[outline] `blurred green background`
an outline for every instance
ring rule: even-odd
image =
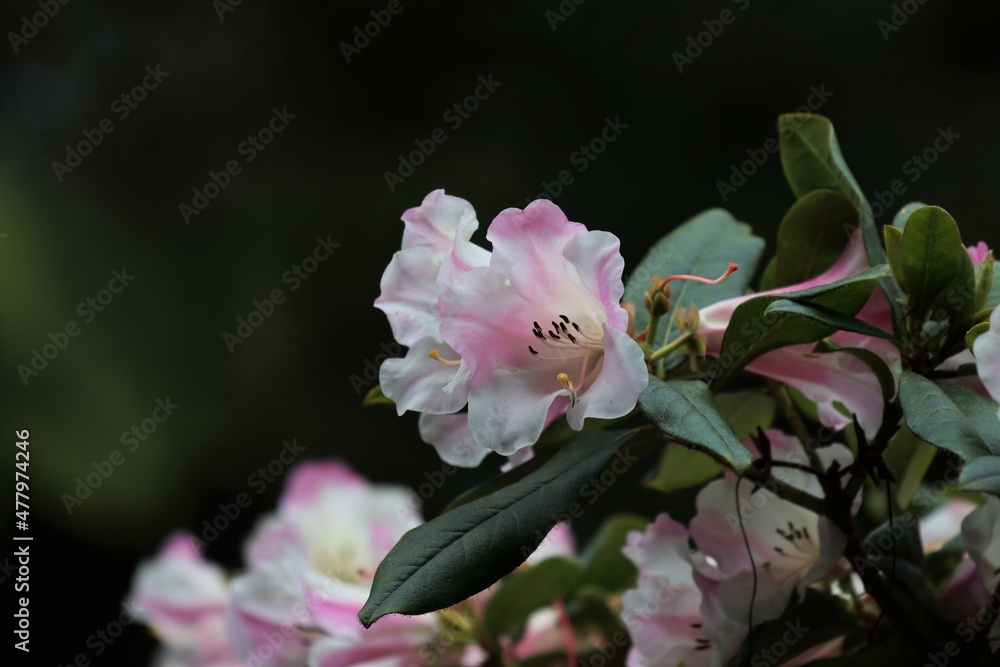
[[[773,155],[724,202],[717,184],[774,134],[776,115],[805,105],[816,88],[829,95],[818,111],[833,118],[847,161],[870,199],[900,178],[908,189],[889,209],[913,199],[944,206],[958,219],[968,241],[997,240],[993,188],[1000,175],[998,4],[966,1],[831,3],[749,1],[428,3],[400,0],[401,10],[347,62],[343,48],[388,2],[303,3],[297,2],[52,3],[59,11],[33,34],[23,21],[40,11],[37,1],[17,0],[0,9],[0,26],[7,35],[0,82],[0,303],[4,429],[11,444],[16,429],[31,429],[31,495],[33,647],[30,664],[68,664],[83,652],[97,664],[145,664],[153,641],[136,629],[107,645],[87,639],[114,618],[136,563],[177,526],[197,532],[242,490],[255,499],[209,547],[208,556],[236,567],[241,540],[280,494],[281,478],[256,493],[255,471],[276,459],[286,438],[306,447],[305,457],[340,456],[372,479],[416,486],[441,464],[416,433],[416,416],[360,409],[365,373],[392,340],[384,315],[372,308],[381,274],[400,241],[400,213],[440,186],[473,202],[484,228],[501,209],[523,204],[568,169],[574,181],[554,198],[570,218],[619,235],[628,267],[635,265],[651,242],[702,209],[723,205],[769,240],[792,198]],[[232,354],[222,338],[278,287],[287,298]],[[242,169],[187,225],[178,208],[233,159]],[[384,175],[440,127],[448,138],[392,191]],[[424,508],[431,516],[462,490],[496,471],[498,459],[489,459],[482,469],[454,475]],[[125,461],[70,513],[64,499],[116,449]],[[26,385],[19,370],[72,320],[80,330]],[[296,116],[250,163],[239,145],[267,125],[275,107]],[[281,277],[315,250],[319,236],[341,245],[295,290]],[[52,166],[106,118],[115,126],[69,173]],[[167,399],[179,406],[132,452],[120,440]],[[961,137],[924,172],[903,166],[948,127]],[[604,153],[584,163],[573,153],[599,135],[608,117],[628,125]],[[501,85],[457,126],[448,112],[490,75]],[[125,117],[117,99],[143,82],[147,66],[168,73]],[[97,313],[85,307],[123,267],[134,279]],[[706,47],[679,71],[674,57],[700,35]],[[0,546],[4,597],[13,598],[8,547]],[[731,23],[713,23],[727,9]]]

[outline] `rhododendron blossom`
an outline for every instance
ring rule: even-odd
[[[1000,308],[994,310],[990,319],[989,330],[978,336],[973,345],[973,352],[979,378],[992,398],[1000,403]]]
[[[534,443],[552,417],[566,411],[569,426],[580,431],[586,417],[617,418],[629,413],[649,380],[642,350],[627,332],[628,314],[620,304],[624,289],[621,276],[624,266],[617,238],[608,232],[588,231],[582,224],[570,222],[556,205],[540,199],[523,210],[509,209],[498,214],[486,236],[494,246],[489,266],[472,270],[442,287],[440,303],[442,337],[458,352],[471,371],[468,414],[474,440],[506,456]]]
[[[816,353],[812,344],[783,347],[760,356],[747,365],[746,370],[781,382],[800,391],[817,405],[821,422],[826,426],[838,430],[851,423],[851,418],[838,410],[837,403],[843,404],[849,412],[855,414],[866,433],[875,433],[882,421],[884,401],[877,376],[863,361],[844,352]],[[870,267],[859,232],[855,232],[838,261],[825,272],[805,282],[717,302],[700,309],[700,326],[696,335],[704,343],[707,355],[719,356],[725,352],[722,348],[723,338],[733,313],[739,305],[755,297],[800,291],[858,275]],[[879,355],[898,374],[899,350],[890,341],[840,330],[829,338],[838,347],[867,349]],[[877,286],[856,318],[888,331],[892,330],[891,313],[887,299]]]

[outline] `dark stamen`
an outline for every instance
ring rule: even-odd
[[[570,321],[568,317],[564,315],[559,315],[559,316],[564,322],[569,323]]]
[[[560,336],[550,330],[549,329],[548,333],[551,338],[556,339],[560,339]]]
[[[540,330],[541,330],[541,328],[538,322],[536,321],[533,322],[535,329]]]
[[[564,333],[568,333],[567,327],[566,327],[565,323],[560,323],[560,327],[561,329]]]
[[[570,341],[575,344],[577,342],[576,341],[575,337],[571,334],[568,333],[566,334]]]
[[[782,547],[775,546],[774,549],[777,553],[782,554],[784,554],[784,551],[780,548]]]
[[[577,323],[573,322],[572,325],[576,331],[577,330],[579,332],[581,331],[580,328]]]
[[[533,334],[538,338],[544,341],[545,339],[544,334],[539,330],[533,330]]]
[[[531,353],[531,354],[536,355],[539,353],[529,345],[528,348]]]
[[[692,623],[691,626],[692,628],[699,629],[702,627],[702,624],[698,623]]]

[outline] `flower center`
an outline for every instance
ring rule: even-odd
[[[776,534],[785,540],[780,546],[773,546],[776,552],[786,557],[798,560],[803,560],[810,563],[815,561],[819,554],[818,546],[811,536],[807,527],[797,528],[792,521],[788,521],[786,530],[779,528],[775,529]]]
[[[532,334],[539,342],[535,345],[528,345],[529,352],[538,359],[573,363],[569,370],[576,373],[575,362],[580,359],[579,380],[574,384],[569,373],[564,371],[557,374],[556,379],[570,394],[570,407],[575,406],[579,392],[583,390],[585,378],[592,366],[603,354],[603,331],[599,323],[585,321],[583,326],[561,313],[556,319],[551,320],[549,327],[542,327],[537,320],[533,322]]]

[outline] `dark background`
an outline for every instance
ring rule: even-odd
[[[87,638],[114,620],[136,565],[176,526],[198,532],[242,491],[254,500],[208,547],[208,556],[236,568],[241,540],[281,492],[281,477],[257,494],[248,477],[279,456],[282,440],[296,438],[308,457],[343,456],[371,479],[417,486],[441,466],[432,449],[418,440],[415,416],[360,408],[366,364],[376,364],[391,335],[383,314],[372,307],[381,273],[401,240],[401,212],[440,186],[474,203],[483,229],[503,207],[521,206],[566,168],[575,178],[556,199],[572,219],[619,235],[628,267],[635,265],[651,242],[700,210],[723,205],[769,240],[792,198],[774,155],[724,204],[715,184],[772,136],[777,114],[805,105],[813,87],[833,93],[819,111],[834,120],[846,159],[868,195],[901,178],[908,190],[890,209],[912,199],[943,205],[960,221],[969,244],[995,232],[994,203],[1000,141],[996,2],[928,1],[886,38],[877,21],[890,19],[893,3],[868,0],[822,3],[750,1],[584,2],[552,29],[559,1],[483,3],[401,1],[402,11],[347,63],[341,48],[387,1],[316,4],[246,0],[219,18],[211,0],[170,3],[90,3],[72,0],[14,52],[8,35],[0,49],[0,291],[2,419],[12,473],[15,429],[31,430],[31,654],[17,664],[65,665],[82,653],[99,665],[146,664],[153,640],[134,627],[108,646]],[[288,299],[232,354],[221,337],[277,287]],[[243,171],[187,225],[177,208],[234,158]],[[81,332],[26,386],[16,370],[72,319]],[[383,174],[440,126],[448,138],[392,192]],[[108,116],[116,128],[60,182],[51,166]],[[902,166],[948,126],[962,137],[915,183]],[[496,458],[448,479],[424,507],[430,517],[459,492],[496,471]],[[238,144],[267,124],[275,107],[296,117],[250,164],[238,152]],[[117,448],[125,459],[70,515],[62,499]],[[121,434],[151,416],[156,398],[181,406],[133,453],[120,443]],[[727,8],[736,18],[680,73],[672,57]],[[608,116],[628,127],[582,174],[569,156],[599,134]],[[76,309],[124,266],[135,279],[87,324]],[[441,116],[491,74],[501,86],[454,131]],[[327,236],[341,246],[294,292],[281,278]],[[110,105],[158,65],[170,75],[121,121]],[[22,18],[40,11],[35,2],[16,0],[2,5],[0,30],[21,32]],[[13,599],[13,573],[0,571],[4,598]],[[11,541],[0,547],[0,565],[10,567]],[[657,511],[643,495],[640,511]]]

